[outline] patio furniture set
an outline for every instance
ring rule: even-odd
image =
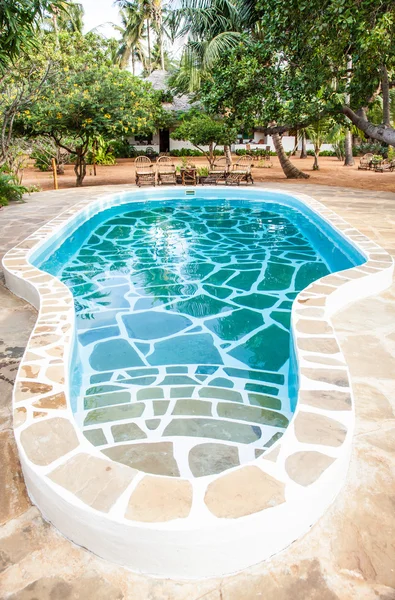
[[[252,156],[244,155],[234,164],[232,169],[229,169],[225,157],[221,157],[216,160],[212,168],[208,170],[208,174],[199,175],[197,168],[191,165],[183,166],[178,171],[170,156],[161,156],[155,164],[156,169],[154,169],[154,163],[146,156],[140,156],[135,159],[136,175],[136,184],[140,187],[144,185],[157,185],[171,184],[175,185],[180,182],[182,185],[213,184],[240,185],[240,183],[253,184],[253,180],[251,172],[251,168],[253,160]]]
[[[395,170],[395,160],[390,160],[379,157],[371,153],[368,153],[360,158],[360,163],[358,167],[359,170],[373,170],[377,172],[382,172],[389,171],[391,172]]]

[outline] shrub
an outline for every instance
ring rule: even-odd
[[[181,149],[175,149],[170,151],[170,155],[176,157],[193,157],[204,156],[203,152],[193,149],[183,148]]]
[[[115,158],[132,158],[136,156],[136,150],[134,146],[130,144],[129,140],[122,138],[115,140],[111,143],[112,152]]]
[[[207,167],[202,167],[197,170],[199,177],[207,177],[209,174],[209,168]]]
[[[8,173],[1,169],[0,174],[0,206],[6,205],[11,201],[21,201],[24,193],[26,193],[30,190],[24,186],[20,185],[15,175]]]
[[[367,153],[371,153],[375,155],[379,155],[386,158],[388,151],[388,146],[385,144],[381,144],[378,142],[362,142],[359,146],[355,146],[356,155],[363,155]]]
[[[35,161],[33,166],[43,172],[50,171],[52,167],[51,162],[51,156],[45,150],[39,149],[35,149],[31,154],[31,159],[32,157]]]
[[[276,156],[276,152],[272,151],[268,151],[265,149],[260,149],[256,148],[258,149],[252,149],[247,151],[246,149],[238,149],[235,151],[236,155],[241,156],[243,156],[247,154],[251,156],[260,157],[272,156]]]
[[[324,150],[320,152],[320,156],[323,157],[333,157],[337,156],[335,151],[333,150]]]

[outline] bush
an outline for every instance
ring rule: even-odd
[[[136,156],[136,149],[127,139],[121,138],[122,139],[114,140],[111,144],[112,152],[115,158],[132,158]]]
[[[268,156],[277,156],[276,152],[272,151],[266,151],[266,149],[252,149],[248,151],[245,149],[236,149],[235,154],[239,156],[243,156],[247,154],[254,157],[260,157],[262,158]]]
[[[337,156],[336,152],[332,150],[321,150],[319,154],[320,157],[333,157]],[[309,149],[308,151],[307,149],[307,155],[309,156],[313,156],[314,158],[314,150]]]
[[[4,171],[0,171],[0,206],[6,205],[11,201],[21,201],[24,193],[28,192],[29,189],[19,184],[19,183],[15,175],[8,173]]]
[[[197,170],[199,177],[207,177],[209,174],[209,168],[207,167],[202,167]]]
[[[35,159],[34,167],[38,169],[43,172],[52,170],[52,166],[51,161],[52,157],[47,151],[43,149],[37,148],[31,154],[31,158]]]
[[[388,151],[388,145],[384,144],[380,144],[379,142],[364,142],[359,145],[354,147],[355,152],[354,156],[363,155],[367,153],[371,153],[375,155],[379,155],[383,157],[387,157]]]
[[[193,157],[204,156],[204,153],[198,150],[185,148],[181,148],[183,149],[175,149],[170,151],[170,155],[176,157]],[[217,150],[215,153],[216,154]]]

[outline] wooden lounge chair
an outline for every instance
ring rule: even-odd
[[[391,172],[395,170],[395,160],[393,160],[383,159],[383,160],[379,162],[374,164],[374,169],[376,172],[380,172],[389,171]]]
[[[244,182],[247,184],[249,183],[254,184],[253,179],[251,173],[251,167],[253,160],[252,156],[246,155],[240,158],[235,164],[232,171],[228,175],[226,179],[226,185],[239,185]]]
[[[153,169],[153,165],[151,161],[148,157],[144,156],[140,156],[135,159],[136,177],[136,184],[140,187],[143,185],[154,185],[155,187],[156,182],[155,173]]]
[[[171,157],[165,156],[161,156],[157,162],[157,168],[158,184],[176,184],[176,168],[173,162]]]
[[[221,156],[215,160],[213,167],[209,171],[209,176],[210,183],[224,183],[228,175],[228,167],[225,156]]]
[[[368,170],[372,168],[372,163],[374,155],[372,153],[368,153],[366,154],[360,158],[360,163],[358,167],[359,170]]]

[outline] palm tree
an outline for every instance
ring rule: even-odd
[[[66,31],[72,33],[77,32],[82,34],[84,22],[83,24],[84,10],[82,4],[69,0],[65,5],[58,7],[53,7],[51,15],[44,20],[44,25],[45,29],[52,31],[57,35],[59,31]]]
[[[306,134],[314,146],[314,158],[313,170],[319,170],[318,158],[322,144],[326,142],[330,137],[332,131],[333,133],[334,123],[331,119],[321,119],[315,123],[310,126],[306,128]]]
[[[123,69],[129,66],[130,59],[132,62],[132,70],[135,75],[135,66],[136,60],[142,62],[144,67],[146,62],[142,44],[144,38],[145,14],[140,2],[133,2],[126,5],[120,11],[121,25],[114,25],[114,28],[121,33],[121,40],[118,52],[119,67]]]
[[[165,70],[164,46],[163,37],[163,19],[162,0],[151,0],[151,9],[156,31],[157,39],[157,43],[159,48],[160,62],[160,69]]]

